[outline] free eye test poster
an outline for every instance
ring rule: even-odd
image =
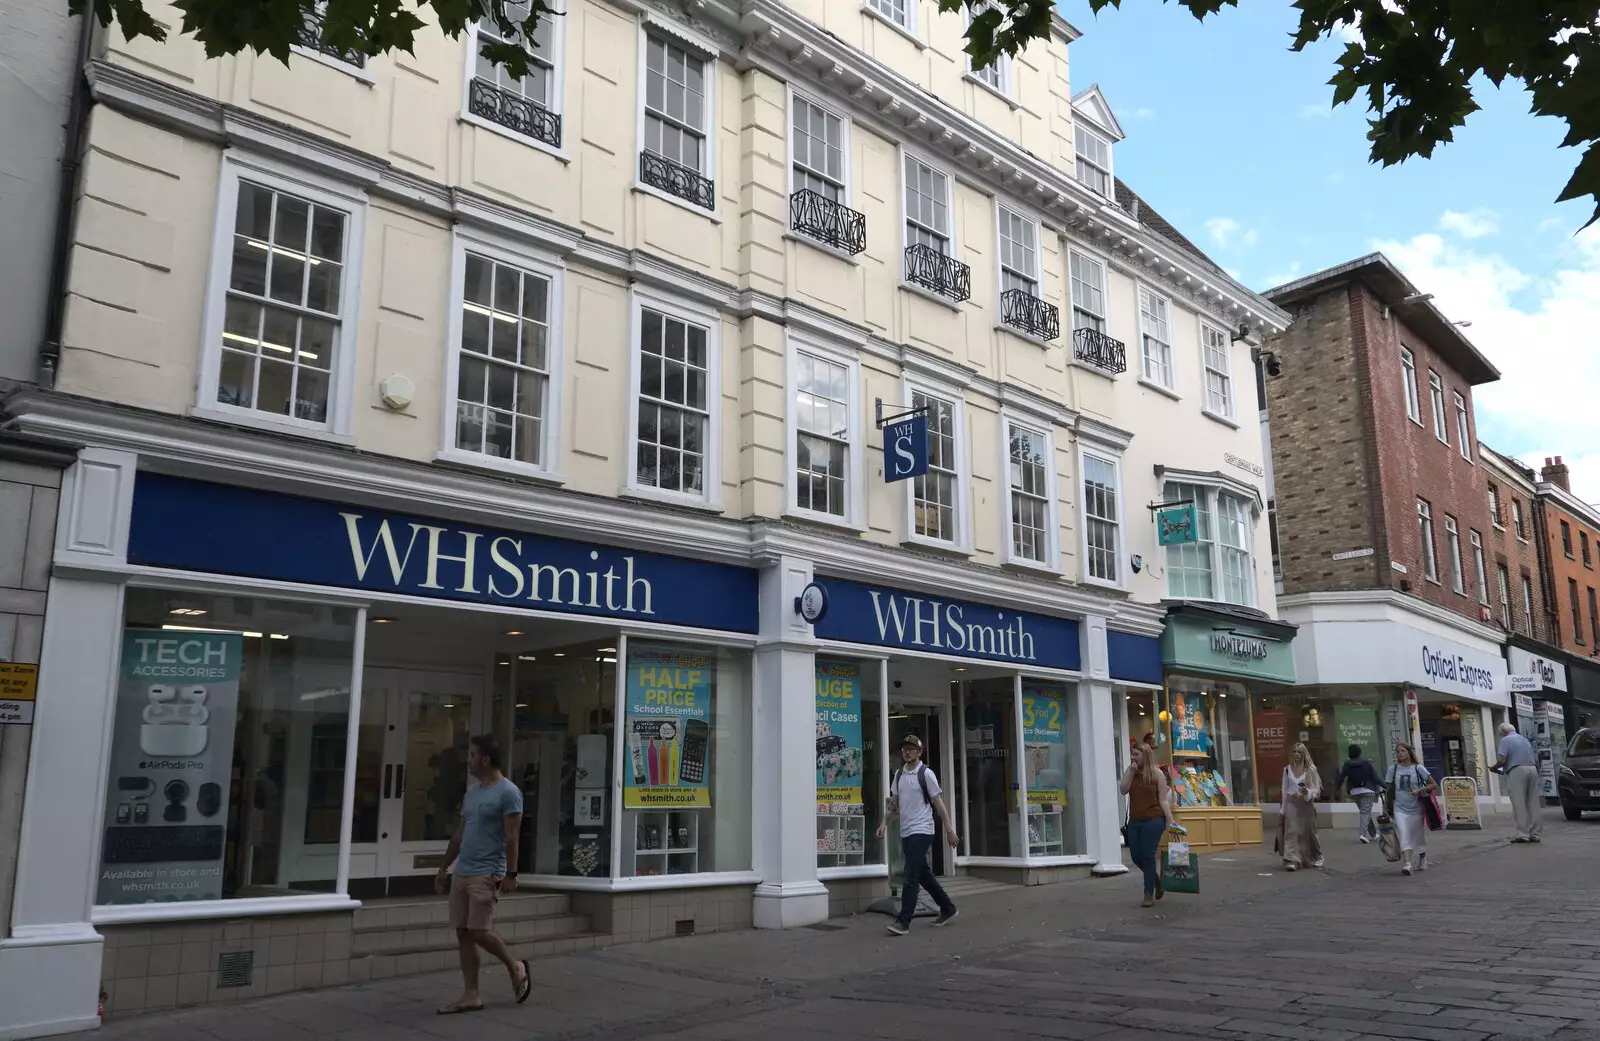
[[[864,812],[862,783],[864,762],[860,663],[816,660],[816,798],[819,813],[857,817]]]
[[[626,753],[624,799],[625,808],[710,807],[709,785],[711,745],[712,680],[714,661],[705,652],[646,646],[629,650],[626,683]]]
[[[121,676],[115,710],[97,904],[119,904],[222,899],[230,780],[238,706],[243,640],[242,634],[129,629],[124,631]]]
[[[1033,805],[1051,805],[1064,803],[1066,799],[1066,746],[1065,739],[1066,711],[1065,692],[1058,688],[1024,683],[1022,693],[1023,727],[1027,772],[1028,802]]]

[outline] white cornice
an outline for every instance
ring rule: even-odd
[[[1414,614],[1438,625],[1456,629],[1463,633],[1492,644],[1505,644],[1507,635],[1503,630],[1483,624],[1414,596],[1390,589],[1366,589],[1358,590],[1317,592],[1277,596],[1277,606],[1280,617],[1286,617],[1289,612],[1299,609],[1314,610],[1320,606],[1335,607],[1358,607],[1367,606]],[[1315,619],[1295,623],[1302,626],[1315,624]]]
[[[1132,433],[1083,415],[1078,415],[1075,426],[1075,432],[1079,440],[1120,454],[1127,448],[1135,435]]]
[[[1540,480],[1537,485],[1538,494],[1549,498],[1573,515],[1589,524],[1593,529],[1600,530],[1600,514],[1595,507],[1585,503],[1568,490],[1564,489],[1550,481]]]

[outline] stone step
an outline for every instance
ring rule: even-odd
[[[352,936],[352,956],[395,955],[431,951],[454,950],[457,945],[456,933],[446,924],[424,926],[388,927],[358,931]],[[497,911],[493,929],[509,943],[516,944],[568,938],[592,933],[591,916],[566,913],[504,918]]]
[[[356,934],[397,929],[422,928],[448,925],[448,902],[442,895],[405,900],[369,901],[354,912],[353,930]],[[571,898],[565,893],[518,893],[503,898],[497,903],[496,920],[501,922],[571,913]]]
[[[351,979],[361,981],[453,970],[458,967],[458,956],[453,939],[448,949],[408,951],[398,953],[353,956],[351,963]],[[508,942],[514,958],[530,960],[571,954],[606,946],[613,942],[612,937],[601,933],[584,932],[571,935]],[[504,971],[493,963],[493,959],[484,956],[483,972],[486,986],[504,986]],[[534,978],[538,986],[539,970],[534,966]]]

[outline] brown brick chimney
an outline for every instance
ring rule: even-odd
[[[1553,484],[1565,491],[1570,491],[1569,480],[1569,469],[1560,456],[1558,455],[1552,458],[1546,457],[1541,473],[1542,480]]]

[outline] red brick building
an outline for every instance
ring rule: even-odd
[[[1388,763],[1395,740],[1412,739],[1435,772],[1477,778],[1481,797],[1491,793],[1489,739],[1509,704],[1496,568],[1490,563],[1492,528],[1485,472],[1478,459],[1472,391],[1500,374],[1452,322],[1382,254],[1372,254],[1268,291],[1265,295],[1295,317],[1289,329],[1265,343],[1261,354],[1275,356],[1282,374],[1264,379],[1282,617],[1300,627],[1294,642],[1300,685],[1279,700],[1302,723],[1301,734],[1323,771],[1343,758],[1344,735],[1375,734],[1372,759]]]

